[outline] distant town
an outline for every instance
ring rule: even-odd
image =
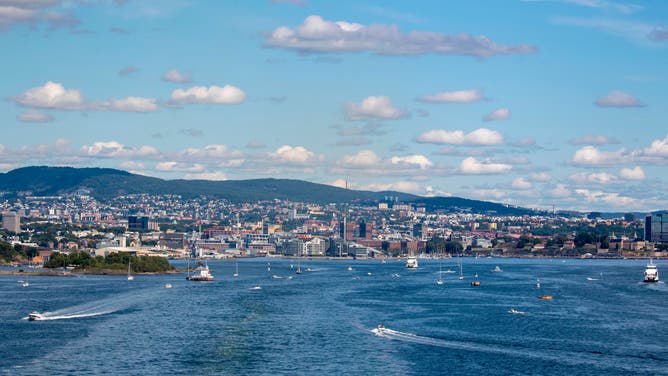
[[[103,203],[95,199],[84,189],[72,194],[42,197],[26,196],[0,200],[2,219],[1,241],[11,246],[12,252],[0,252],[0,262],[7,264],[29,263],[46,264],[53,252],[68,253],[85,252],[94,257],[123,252],[137,256],[188,257],[222,259],[245,257],[313,257],[376,259],[414,255],[420,257],[445,257],[451,255],[514,257],[668,257],[668,214],[656,213],[640,218],[630,212],[616,219],[601,219],[599,213],[588,213],[580,216],[562,215],[558,212],[519,216],[498,216],[493,213],[477,214],[466,208],[457,208],[456,212],[428,212],[424,206],[402,203],[397,197],[387,197],[372,204],[333,204],[323,205],[277,200],[238,204],[216,199],[185,199],[178,195],[132,195],[120,196]]]

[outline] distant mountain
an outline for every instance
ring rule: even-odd
[[[298,180],[284,179],[263,179],[216,181],[200,180],[167,180],[135,174],[120,170],[104,168],[81,168],[36,166],[16,169],[0,175],[0,191],[10,195],[25,194],[36,196],[49,196],[76,192],[81,189],[87,189],[93,197],[103,202],[119,195],[137,194],[173,194],[188,198],[203,196],[228,200],[234,202],[251,202],[277,199],[325,204],[330,203],[365,203],[379,202],[390,196],[404,203],[413,203],[433,211],[439,210],[449,212],[469,211],[475,213],[495,213],[501,215],[520,215],[534,213],[529,209],[514,207],[496,203],[453,197],[436,197],[428,198],[395,191],[376,192],[352,190]]]

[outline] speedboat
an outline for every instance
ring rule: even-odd
[[[199,262],[199,266],[194,270],[195,274],[190,275],[186,277],[187,280],[196,281],[213,281],[214,279],[213,275],[210,272],[208,265],[200,263]]]
[[[257,285],[251,288],[249,289],[252,290],[260,290],[262,289],[260,285]]]
[[[646,269],[644,273],[644,277],[643,282],[650,283],[654,283],[659,281],[659,276],[657,266],[653,263],[651,259],[649,263],[646,267]]]
[[[36,321],[44,319],[44,317],[39,312],[35,311],[34,311],[28,315],[28,320],[32,321]]]
[[[521,314],[519,315],[525,314],[525,312],[514,309],[516,308],[511,308],[508,312],[508,313],[515,314]]]
[[[164,287],[167,289],[171,289],[172,287],[171,283],[166,283]]]
[[[385,328],[383,324],[381,323],[377,326],[376,330],[376,334],[379,336],[381,336],[385,334]]]
[[[407,258],[406,267],[406,268],[413,269],[417,269],[418,267],[418,261],[416,257],[412,256],[411,256]]]
[[[553,298],[553,296],[551,295],[544,295],[537,297],[542,300],[552,300]]]

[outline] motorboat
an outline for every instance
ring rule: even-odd
[[[284,277],[277,275],[272,275],[272,278],[275,279],[280,279],[284,278]]]
[[[386,329],[382,323],[379,323],[376,329],[376,334],[379,336],[383,336],[385,333],[385,329]]]
[[[552,300],[553,298],[553,296],[551,295],[544,295],[537,297],[542,300]]]
[[[444,282],[440,277],[438,280],[437,278],[436,284],[439,285],[443,285],[444,283]]]
[[[260,290],[263,288],[259,285],[257,285],[251,288],[249,289],[252,290]]]
[[[347,269],[348,271],[352,271],[353,270],[352,266],[348,266]]]
[[[39,312],[35,311],[34,311],[28,315],[28,320],[33,321],[43,320],[45,318]]]
[[[171,283],[166,283],[164,287],[167,289],[171,289],[172,287]]]
[[[512,308],[507,312],[513,314],[517,314],[521,315],[525,314],[525,312],[517,310],[518,309]]]
[[[417,269],[418,267],[418,261],[416,257],[414,256],[410,256],[407,258],[406,267],[406,268],[411,269]]]
[[[491,271],[496,272],[502,272],[502,270],[498,265]]]
[[[21,284],[22,287],[29,287],[30,285],[28,281],[23,281]]]
[[[473,281],[470,283],[472,287],[479,287],[480,285],[480,281],[476,281],[478,280],[474,281]]]
[[[653,263],[651,259],[645,270],[643,282],[650,283],[654,283],[659,281],[659,276],[657,266]]]
[[[190,275],[189,274],[186,278],[187,280],[196,281],[213,281],[214,279],[213,275],[210,272],[208,265],[204,264],[200,262],[197,268],[194,269],[194,274]]]

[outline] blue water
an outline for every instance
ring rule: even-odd
[[[469,375],[525,374],[529,375],[668,374],[668,287],[664,284],[641,284],[644,260],[469,259],[463,259],[464,281],[458,280],[456,273],[443,274],[445,285],[435,285],[439,268],[457,270],[456,260],[420,260],[419,271],[406,270],[402,261],[301,261],[301,269],[309,267],[313,270],[296,276],[289,260],[250,259],[239,261],[239,278],[233,278],[234,262],[227,261],[209,262],[216,282],[187,282],[182,275],[137,276],[131,283],[121,276],[30,277],[30,287],[21,287],[15,276],[0,276],[0,374],[12,375],[95,374],[205,374],[250,375],[298,374]],[[46,311],[51,320],[30,322],[24,318],[33,310]],[[389,331],[378,337],[372,330],[381,322]],[[668,276],[668,262],[659,261],[659,271]],[[476,288],[469,285],[476,272],[482,285]],[[511,306],[526,314],[508,314]],[[553,295],[553,300],[537,299],[544,294]],[[491,272],[497,264],[503,272]],[[535,286],[536,278],[540,278],[541,288]],[[174,288],[163,288],[168,281]]]

